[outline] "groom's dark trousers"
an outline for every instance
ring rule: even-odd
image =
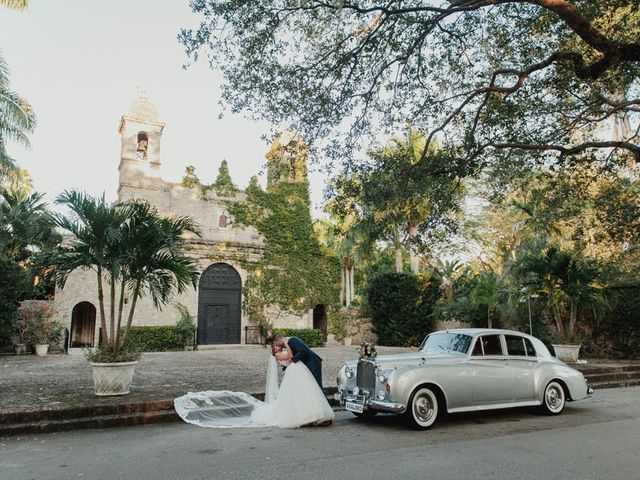
[[[322,387],[322,359],[315,353],[300,339],[294,336],[289,338],[288,342],[289,348],[290,346],[292,356],[291,361],[295,363],[296,362],[301,361],[305,364],[316,380],[321,389]]]

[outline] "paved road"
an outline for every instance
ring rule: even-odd
[[[443,420],[426,433],[407,430],[397,417],[384,414],[365,424],[345,412],[339,412],[333,426],[306,428],[298,430],[261,429],[212,430],[179,423],[128,428],[84,431],[0,439],[0,479],[12,479],[244,479],[299,478],[310,479],[486,479],[497,480],[555,478],[566,480],[640,479],[640,387],[601,390],[592,399],[569,405],[559,417],[543,417],[528,409],[455,415]]]

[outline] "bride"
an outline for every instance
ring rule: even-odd
[[[219,391],[191,392],[174,400],[176,411],[184,421],[200,426],[216,428],[249,427],[262,427],[273,426],[283,428],[298,428],[302,426],[314,424],[326,424],[333,420],[334,415],[324,393],[307,367],[301,362],[290,363],[291,353],[285,349],[274,347],[269,355],[264,403],[245,392]],[[286,364],[286,368],[280,387],[278,387],[278,362]]]

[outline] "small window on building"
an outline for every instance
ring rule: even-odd
[[[221,228],[226,228],[228,225],[228,216],[223,212],[220,216],[219,218],[218,225]]]

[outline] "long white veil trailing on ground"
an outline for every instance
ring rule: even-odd
[[[218,391],[190,392],[185,395],[174,400],[175,409],[178,414],[185,422],[204,427],[217,428],[257,427],[269,425],[269,413],[264,411],[267,406],[274,403],[278,393],[278,374],[277,363],[273,355],[269,354],[265,391],[265,403],[244,392]],[[254,418],[256,408],[261,411],[260,418]]]
[[[198,426],[215,428],[252,427],[277,426],[283,428],[295,428],[334,419],[334,414],[324,393],[307,367],[301,361],[288,366],[281,385],[278,387],[278,366],[274,356],[269,354],[265,390],[265,401],[263,402],[244,392],[220,391],[191,392],[174,400],[175,410],[184,421]]]

